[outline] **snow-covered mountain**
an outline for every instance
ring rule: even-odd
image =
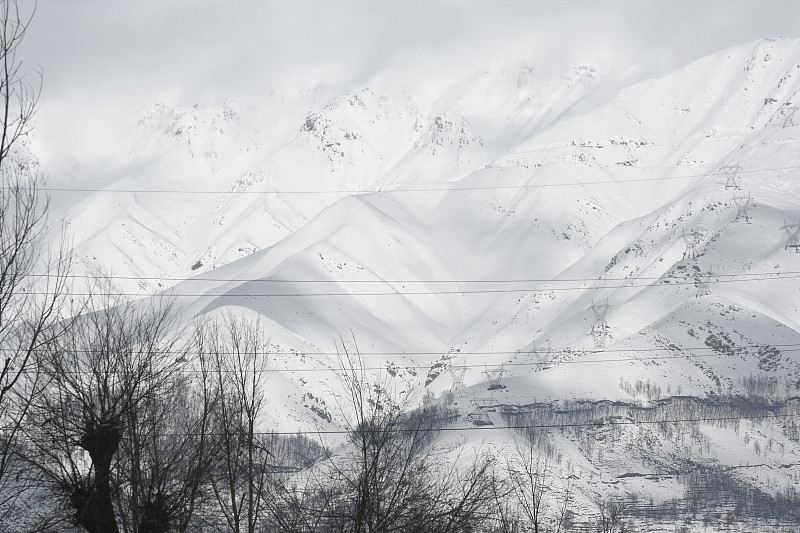
[[[177,297],[186,318],[236,308],[259,316],[274,345],[272,384],[278,389],[268,425],[290,430],[337,423],[321,415],[336,385],[328,369],[337,368],[337,344],[359,350],[371,366],[389,368],[399,390],[443,394],[454,386],[450,366],[465,366],[464,389],[455,392],[464,415],[477,410],[470,396],[488,397],[486,372],[503,366],[503,387],[494,391],[494,401],[509,408],[545,402],[613,400],[651,405],[667,397],[719,398],[752,394],[754,380],[766,384],[776,402],[800,395],[800,255],[786,248],[793,224],[800,224],[800,113],[793,117],[800,89],[800,40],[763,40],[716,53],[659,79],[642,80],[608,97],[606,90],[613,68],[581,64],[552,77],[521,61],[484,70],[433,93],[377,73],[369,83],[332,98],[320,98],[313,90],[293,100],[274,94],[253,105],[226,100],[214,108],[154,106],[143,113],[131,142],[129,173],[76,204],[64,218],[76,249],[78,273],[103,264],[127,293],[144,296],[166,288]],[[754,485],[773,493],[796,485],[800,472],[800,443],[776,421],[758,421],[741,433],[708,424],[697,429],[712,445],[663,440],[654,448],[664,461],[677,451],[731,466],[764,463],[758,474],[743,474]],[[627,456],[616,461],[617,490],[655,495],[657,499],[675,490],[675,480],[639,482],[652,463]],[[563,438],[572,467],[597,474],[583,481],[586,492],[611,478],[613,445],[601,444],[606,460]],[[501,426],[500,410],[489,414]]]

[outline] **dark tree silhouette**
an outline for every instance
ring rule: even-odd
[[[147,418],[150,402],[157,401],[182,363],[175,357],[179,341],[169,333],[173,325],[171,301],[155,299],[153,306],[119,302],[104,297],[98,304],[79,317],[65,334],[45,346],[38,355],[38,363],[46,380],[42,393],[32,403],[27,431],[31,450],[28,460],[65,493],[75,522],[91,533],[118,533],[119,527],[115,506],[116,496],[129,482],[128,457],[121,453],[124,443],[135,431],[133,426]]]
[[[39,93],[40,83],[29,83],[17,54],[17,49],[24,38],[33,15],[23,13],[15,0],[0,0],[0,355],[0,476],[0,530],[8,531],[20,524],[15,512],[21,499],[31,499],[35,482],[25,470],[16,453],[21,444],[21,429],[32,400],[41,386],[33,354],[52,339],[65,292],[66,274],[69,258],[64,246],[52,256],[43,250],[42,235],[46,223],[47,203],[38,190],[36,167],[15,149],[20,139],[29,132]]]

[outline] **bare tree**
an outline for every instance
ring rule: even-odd
[[[42,394],[35,399],[29,413],[29,425],[26,429],[30,451],[27,459],[60,489],[75,522],[91,533],[117,533],[119,529],[116,504],[118,491],[129,489],[129,477],[124,456],[120,452],[124,440],[129,437],[137,420],[141,419],[149,402],[158,397],[180,366],[174,354],[179,340],[169,334],[174,322],[171,301],[156,299],[151,307],[104,298],[78,319],[63,336],[44,346],[38,356],[38,363],[45,378]]]
[[[519,505],[515,502],[513,492],[508,487],[507,478],[495,475],[492,487],[492,493],[494,508],[492,514],[493,526],[491,530],[494,533],[519,533],[524,531],[523,526],[524,523],[519,509]]]
[[[7,514],[16,508],[15,503],[21,495],[27,494],[28,478],[15,452],[20,445],[22,425],[32,402],[42,385],[34,355],[40,348],[53,340],[64,327],[56,327],[64,299],[69,258],[64,245],[54,259],[42,253],[41,240],[45,216],[45,206],[40,200],[34,180],[17,169],[7,170],[8,160],[0,168],[3,182],[0,186],[0,530],[4,527]],[[35,276],[37,268],[45,275]]]
[[[536,533],[545,532],[559,533],[564,530],[572,494],[571,483],[569,477],[560,489],[554,482],[552,469],[548,460],[539,454],[532,434],[527,440],[526,444],[516,443],[513,456],[506,458],[506,473],[509,489],[507,494],[512,503],[497,497],[501,525],[511,524],[518,529],[522,523]],[[509,526],[504,526],[506,531]]]
[[[228,314],[219,322],[213,322],[204,326],[207,335],[206,350],[218,396],[214,417],[218,451],[211,478],[212,488],[224,520],[225,531],[254,533],[263,517],[262,507],[268,492],[268,481],[272,472],[267,438],[257,429],[265,407],[265,392],[269,344],[258,322]]]
[[[346,404],[340,405],[350,437],[348,443],[336,453],[331,453],[322,469],[326,495],[317,499],[328,505],[324,512],[329,530],[357,533],[400,531],[430,531],[447,532],[472,531],[481,525],[486,517],[486,508],[492,498],[492,460],[480,458],[465,466],[460,458],[451,458],[450,467],[434,460],[434,436],[446,418],[440,410],[429,402],[418,409],[410,409],[406,398],[394,394],[389,383],[370,380],[366,375],[361,358],[344,352],[340,376],[346,392]]]
[[[303,473],[301,479],[294,479],[290,476],[276,476],[272,492],[267,501],[267,507],[269,511],[271,530],[286,533],[320,533],[329,531],[327,520],[334,492],[327,487],[323,481],[316,477],[316,472],[312,470]]]
[[[140,408],[127,413],[127,431],[123,437],[120,447],[120,468],[125,490],[116,490],[116,504],[123,531],[134,533],[166,533],[170,531],[185,532],[203,520],[202,512],[211,499],[206,496],[212,461],[216,451],[212,434],[212,418],[217,398],[210,367],[202,356],[193,365],[188,363],[178,372],[165,376],[160,388],[154,395],[145,399]],[[196,338],[197,343],[189,347],[202,354],[202,338]],[[182,354],[170,353],[169,357],[180,359]]]
[[[623,520],[625,512],[625,507],[622,502],[610,499],[601,499],[596,502],[599,514],[599,523],[598,521],[599,530],[603,533],[621,533],[623,530]]]
[[[16,0],[0,0],[0,67],[0,99],[2,107],[0,142],[0,167],[4,163],[16,141],[30,131],[32,118],[39,98],[41,85],[41,75],[38,83],[32,84],[28,82],[17,54],[18,47],[24,38],[34,13],[27,15],[20,11],[19,4]]]
[[[32,401],[41,384],[32,354],[51,339],[63,300],[69,258],[64,245],[52,256],[43,250],[42,235],[46,224],[47,203],[39,193],[35,165],[12,151],[18,140],[30,131],[31,121],[38,99],[40,85],[27,82],[17,50],[25,35],[33,14],[25,15],[15,0],[0,0],[0,140],[0,529],[7,531],[14,525],[19,525],[18,506],[21,497],[30,498],[32,488],[27,482],[30,478],[14,452],[20,446],[21,427]]]

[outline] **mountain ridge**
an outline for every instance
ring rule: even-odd
[[[380,90],[385,78],[304,109],[296,101],[286,115],[299,120],[284,138],[258,133],[248,114],[230,101],[213,110],[154,108],[143,120],[144,136],[156,132],[133,156],[142,160],[138,170],[108,186],[81,202],[67,217],[79,264],[110,263],[125,293],[144,295],[164,290],[176,298],[186,320],[236,311],[259,318],[272,343],[275,400],[265,426],[289,431],[339,427],[329,400],[340,394],[333,376],[345,350],[363,353],[371,368],[392,369],[392,384],[415,402],[427,391],[459,408],[459,427],[470,428],[476,416],[499,425],[513,406],[611,401],[646,407],[663,398],[750,398],[754,379],[769,383],[776,403],[796,396],[800,381],[800,256],[787,249],[782,226],[800,216],[798,128],[790,117],[800,90],[800,39],[758,41],[719,52],[658,79],[641,80],[606,98],[603,68],[581,65],[549,79],[524,62],[483,72],[426,99],[407,88]],[[682,453],[713,465],[742,466],[726,442],[764,460],[769,468],[746,479],[765,490],[792,486],[800,467],[777,467],[800,454],[800,444],[777,425],[758,421],[758,443],[781,442],[781,452],[757,452],[736,433],[706,423],[692,429],[705,444],[690,444],[655,430],[619,431],[627,446],[646,434],[659,443],[657,460],[673,468]],[[610,468],[579,436],[558,436],[571,461],[598,475],[581,486],[589,493],[607,481]],[[661,502],[674,492],[673,482],[649,481],[646,489],[634,487],[649,459],[640,456],[626,466],[630,491],[643,491]],[[472,405],[469,399],[490,397],[503,407],[492,411]],[[502,369],[503,386],[490,391],[489,377]],[[458,366],[464,367],[464,389],[454,384]],[[613,444],[597,444],[605,453],[620,456]],[[159,287],[158,278],[186,281]]]

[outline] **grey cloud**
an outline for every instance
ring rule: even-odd
[[[100,157],[104,151],[113,150],[136,111],[159,100],[184,105],[230,97],[255,97],[270,90],[293,92],[312,79],[324,80],[332,91],[363,82],[379,70],[386,70],[408,85],[443,84],[480,69],[502,57],[524,57],[546,69],[594,59],[636,67],[637,75],[655,76],[721,48],[765,36],[796,37],[800,5],[778,0],[764,1],[712,0],[701,2],[681,0],[544,1],[405,0],[401,2],[355,1],[313,1],[133,0],[40,0],[24,49],[26,65],[40,64],[46,79],[39,121],[44,152],[70,154],[77,158]]]

